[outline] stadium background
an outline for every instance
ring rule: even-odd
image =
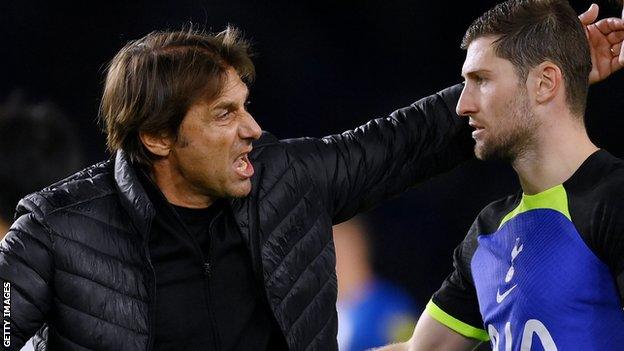
[[[0,100],[19,88],[31,101],[49,100],[61,107],[77,126],[88,164],[106,157],[104,138],[95,122],[106,62],[126,43],[156,29],[177,29],[191,23],[218,32],[229,23],[239,27],[254,44],[257,79],[251,88],[252,112],[262,127],[280,137],[321,136],[349,129],[460,81],[460,71],[464,56],[459,44],[465,29],[473,19],[493,5],[495,1],[472,1],[468,2],[384,0],[366,1],[199,1],[195,0],[86,2],[65,4],[59,2],[22,0],[0,2],[0,33],[2,40],[0,59]],[[510,166],[472,161],[456,170],[422,185],[370,212],[369,216],[374,228],[375,267],[381,275],[404,285],[419,303],[424,304],[451,268],[451,252],[462,238],[479,210],[490,201],[518,189],[517,181]],[[591,88],[587,118],[588,129],[593,140],[617,156],[624,157],[624,72],[620,72],[610,79]],[[600,2],[603,17],[620,15],[613,3]],[[588,1],[573,1],[572,6],[580,13],[590,5]]]

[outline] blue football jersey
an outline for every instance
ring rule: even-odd
[[[547,350],[624,350],[624,312],[621,307],[624,285],[624,162],[603,151],[597,151],[564,183],[535,195],[517,194],[490,204],[480,213],[462,244],[456,249],[454,257],[454,270],[427,306],[428,313],[437,320],[463,335],[481,340],[490,340],[493,350]]]

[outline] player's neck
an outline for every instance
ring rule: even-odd
[[[518,176],[524,193],[529,195],[539,193],[562,183],[573,175],[573,174],[588,157],[598,149],[590,140],[582,123],[571,119],[552,119],[539,128],[539,134],[536,139],[535,145],[533,145],[515,160],[512,164]]]
[[[169,203],[182,207],[193,208],[208,208],[216,199],[201,193],[192,187],[189,181],[172,167],[166,164],[154,162],[151,172],[152,179],[163,194]]]

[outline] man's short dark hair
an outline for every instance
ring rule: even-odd
[[[83,166],[83,153],[73,126],[61,111],[51,103],[27,104],[18,94],[14,94],[12,98],[0,107],[0,218],[7,223],[11,223],[15,207],[20,198],[30,193],[38,190],[73,173]]]
[[[566,0],[508,0],[492,8],[472,23],[466,32],[461,45],[462,49],[467,49],[471,42],[481,37],[489,36],[498,37],[493,45],[497,56],[512,62],[522,82],[526,80],[529,70],[545,61],[551,61],[561,69],[566,90],[566,100],[572,113],[582,116],[585,110],[589,75],[592,66],[589,46],[583,27],[575,12]]]
[[[235,69],[243,81],[247,83],[254,79],[255,71],[250,55],[249,43],[243,39],[236,28],[228,27],[217,35],[191,29],[184,31],[155,31],[138,40],[130,42],[118,52],[109,64],[100,111],[100,119],[104,126],[107,136],[107,146],[110,151],[123,150],[127,153],[131,160],[146,165],[151,165],[151,155],[139,140],[139,132],[158,133],[164,132],[175,136],[184,117],[191,105],[199,98],[209,98],[217,96],[223,87],[227,70],[230,66]]]

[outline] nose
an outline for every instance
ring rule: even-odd
[[[460,116],[465,116],[474,115],[478,110],[477,105],[475,102],[473,94],[471,93],[471,89],[467,82],[463,89],[459,100],[456,109],[456,113]]]
[[[249,139],[256,140],[260,138],[262,131],[260,127],[251,114],[245,111],[245,115],[243,123],[241,123],[239,130],[240,135],[242,139]]]

